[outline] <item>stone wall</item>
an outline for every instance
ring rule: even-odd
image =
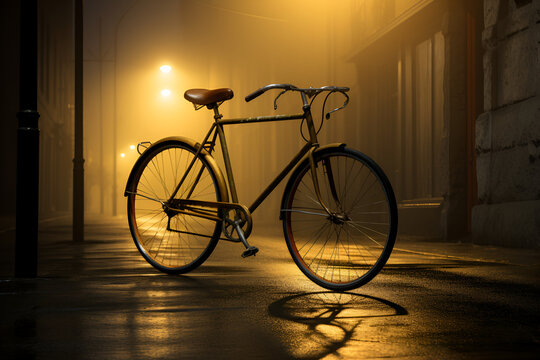
[[[521,247],[540,247],[540,123],[539,80],[540,0],[485,0],[483,41],[484,51],[484,113],[479,116],[476,123],[476,138],[478,197],[478,205],[472,209],[472,240],[477,243]]]

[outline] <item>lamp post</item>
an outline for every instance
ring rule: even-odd
[[[80,242],[84,241],[84,169],[83,146],[83,7],[82,0],[76,0],[75,3],[75,115],[74,138],[73,183],[73,241]]]
[[[37,0],[21,0],[20,17],[20,71],[19,75],[20,89],[19,100],[20,110],[17,114],[18,121],[17,144],[17,177],[16,200],[16,228],[15,251],[15,277],[37,277],[38,219],[39,178],[39,138],[37,100]]]

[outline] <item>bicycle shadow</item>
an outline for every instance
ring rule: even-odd
[[[291,322],[282,329],[284,339],[289,347],[289,351],[294,358],[307,360],[312,359],[319,359],[332,354],[336,354],[350,342],[358,339],[358,331],[360,326],[365,320],[375,318],[408,315],[407,310],[396,303],[377,297],[346,292],[339,293],[328,291],[304,293],[287,296],[270,304],[268,308],[270,316]]]

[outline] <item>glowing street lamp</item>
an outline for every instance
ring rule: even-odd
[[[125,157],[125,153],[121,153],[120,156],[120,157],[124,158]]]
[[[163,65],[160,67],[160,71],[165,74],[171,72],[172,68],[170,65]]]
[[[167,89],[163,89],[162,91],[161,89],[161,95],[164,97],[169,97],[171,94],[171,90]]]
[[[135,149],[135,145],[130,145],[130,150],[134,150]]]

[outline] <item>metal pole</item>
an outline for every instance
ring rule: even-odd
[[[103,139],[104,135],[103,126],[103,60],[104,60],[102,48],[102,19],[103,18],[99,17],[99,31],[98,35],[99,41],[99,104],[99,125],[100,137],[99,135],[100,147],[99,157],[100,169],[99,181],[100,187],[100,214],[103,215],[104,213],[104,203],[105,199],[104,192],[104,156],[103,152],[104,146]]]
[[[22,0],[20,18],[20,66],[19,71],[20,93],[19,98],[20,110],[17,114],[18,121],[16,211],[15,267],[15,277],[37,277],[38,216],[39,180],[39,133],[38,124],[39,114],[37,110],[37,0]]]
[[[83,11],[82,0],[76,0],[75,3],[75,124],[74,135],[75,139],[73,167],[73,241],[84,241],[84,169],[83,146]]]
[[[113,161],[112,182],[112,215],[117,217],[117,155],[117,123],[118,119],[117,112],[117,34],[117,30],[115,35],[114,54],[114,66],[113,73],[114,71],[113,86],[113,113],[112,136]],[[117,28],[118,31],[118,25]]]

